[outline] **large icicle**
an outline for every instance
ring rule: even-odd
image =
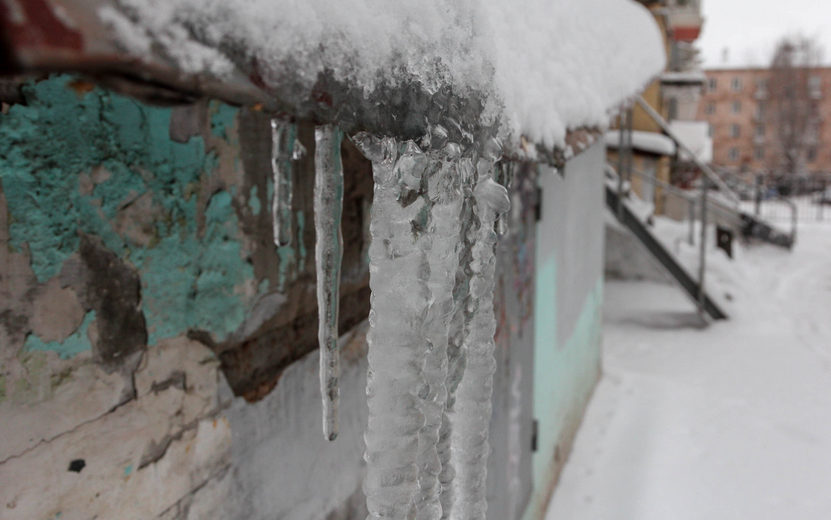
[[[419,433],[419,449],[418,468],[419,492],[416,498],[416,520],[438,520],[441,516],[441,486],[439,478],[442,467],[438,446],[447,398],[446,384],[448,363],[447,359],[448,329],[454,308],[453,291],[459,255],[459,236],[461,225],[462,195],[459,165],[463,160],[460,146],[453,144],[448,144],[440,150],[431,152],[429,174],[426,180],[426,193],[429,211],[426,229],[428,239],[424,243],[429,272],[428,283],[431,299],[425,319],[424,334],[426,341],[426,353],[423,368],[424,391],[421,395],[424,423]]]
[[[333,125],[326,125],[315,128],[315,160],[314,215],[316,238],[316,264],[319,325],[318,333],[320,356],[320,382],[322,398],[324,436],[330,441],[336,439],[338,432],[337,417],[339,398],[340,359],[338,349],[338,319],[340,274],[343,248],[341,229],[342,204],[344,184],[340,150],[342,137],[341,131]]]
[[[484,513],[484,464],[487,459],[487,440],[493,367],[493,278],[496,217],[509,206],[506,190],[493,180],[493,164],[499,151],[488,141],[481,160],[447,141],[447,132],[437,126],[433,135],[424,140],[425,152],[411,141],[402,144],[361,133],[353,139],[372,163],[375,187],[370,229],[370,264],[372,309],[370,313],[368,394],[369,420],[366,435],[367,478],[364,486],[370,519],[435,520],[442,518],[476,518],[475,510]],[[482,471],[482,478],[475,480],[473,471]]]
[[[414,142],[403,146],[400,155],[394,139],[377,139],[364,133],[355,137],[355,142],[372,162],[375,185],[370,227],[370,272],[371,300],[367,387],[369,415],[365,437],[366,443],[367,476],[364,487],[370,520],[391,519],[412,519],[415,515],[414,499],[418,489],[418,474],[419,432],[425,422],[419,395],[423,391],[422,370],[425,348],[423,325],[430,299],[427,281],[429,270],[418,242],[425,234],[414,232],[413,223],[424,209],[424,199],[411,197],[420,188],[422,174],[426,166],[423,155],[414,153]]]
[[[487,458],[489,453],[488,440],[495,359],[493,354],[496,325],[493,304],[496,234],[495,223],[499,215],[509,211],[510,201],[506,189],[493,180],[493,164],[498,153],[486,153],[484,158],[479,159],[477,166],[478,179],[473,194],[473,212],[475,220],[470,261],[469,299],[466,310],[470,314],[464,335],[462,349],[464,353],[464,372],[455,391],[453,408],[450,412],[451,462],[455,474],[451,483],[452,504],[449,518],[456,520],[486,519],[487,504],[486,495]]]
[[[454,498],[454,488],[453,483],[456,472],[453,464],[458,464],[457,457],[452,457],[452,426],[451,417],[454,417],[456,391],[464,373],[466,360],[463,345],[466,331],[470,328],[472,304],[470,294],[472,244],[478,225],[473,216],[473,188],[475,181],[475,170],[470,159],[459,164],[460,181],[463,192],[463,203],[460,218],[460,230],[458,238],[460,246],[460,251],[453,290],[454,310],[450,323],[448,337],[448,369],[446,382],[447,398],[445,412],[442,418],[438,451],[442,467],[440,482],[442,486],[441,498],[442,510],[442,520],[450,519]]]
[[[293,162],[296,154],[302,148],[297,140],[297,130],[296,125],[272,118],[271,122],[272,138],[272,170],[273,186],[272,209],[273,238],[275,245],[279,247],[289,245],[293,234],[292,225]]]

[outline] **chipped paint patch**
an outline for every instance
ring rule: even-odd
[[[90,325],[95,319],[95,311],[89,311],[86,314],[80,326],[68,337],[62,341],[55,341],[45,342],[34,334],[29,334],[24,344],[24,349],[29,352],[36,351],[56,351],[62,359],[69,359],[80,353],[91,349],[91,344],[88,335],[88,329]]]
[[[216,101],[211,101],[209,108],[211,116],[211,131],[214,136],[229,139],[228,129],[232,128],[236,122],[236,116],[238,111],[232,107]]]
[[[26,104],[14,105],[0,117],[0,177],[8,203],[10,247],[17,252],[29,251],[32,269],[41,284],[59,273],[65,261],[79,249],[79,232],[100,238],[104,246],[137,270],[142,280],[141,300],[151,344],[196,328],[208,332],[220,342],[241,324],[253,297],[241,288],[254,272],[241,246],[238,222],[228,191],[218,191],[200,204],[200,183],[211,177],[220,163],[215,153],[208,150],[202,137],[196,135],[183,143],[170,139],[171,109],[146,106],[129,98],[96,88],[79,97],[71,87],[74,77],[61,75],[43,81],[27,83],[23,88]],[[210,104],[212,140],[221,143],[219,136],[234,140],[237,109],[214,101]],[[90,347],[86,338],[61,343],[45,341],[30,335],[26,348],[56,350],[65,358]],[[146,219],[131,228],[123,223],[134,221],[136,210]],[[204,229],[196,225],[202,210],[205,217]],[[252,211],[260,200],[254,197]]]
[[[260,214],[262,207],[262,205],[259,199],[257,191],[258,191],[257,186],[253,185],[250,190],[248,202],[249,207],[255,216]]]

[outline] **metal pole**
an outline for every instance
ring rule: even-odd
[[[626,112],[624,107],[621,107],[621,111],[619,115],[618,122],[619,139],[618,148],[618,166],[617,170],[618,176],[618,197],[617,216],[619,221],[623,221],[623,185],[624,147],[625,143],[624,136],[624,121]]]
[[[730,201],[733,205],[738,206],[740,201],[736,195],[716,173],[708,166],[699,159],[697,155],[672,132],[667,121],[652,107],[641,97],[637,97],[635,101],[647,114],[647,115],[661,127],[662,131],[675,142],[677,147],[690,156],[691,160]]]
[[[632,178],[633,152],[633,107],[628,107],[626,115],[626,126],[627,143],[626,150],[627,148],[626,161],[626,175],[631,187]]]
[[[709,183],[706,176],[702,176],[701,211],[700,251],[699,270],[699,277],[698,298],[699,312],[703,319],[705,312],[705,290],[704,290],[706,266],[706,248],[707,226],[707,202]]]
[[[760,216],[760,212],[762,197],[762,186],[763,180],[761,174],[757,174],[756,179],[755,207],[755,214],[758,218]]]
[[[687,201],[688,203],[688,213],[689,227],[688,242],[690,246],[694,246],[694,235],[695,213],[695,203],[694,199],[691,199]]]

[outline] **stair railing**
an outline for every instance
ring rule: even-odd
[[[660,127],[664,134],[675,142],[677,148],[684,152],[696,166],[708,179],[713,185],[729,199],[731,203],[738,207],[740,203],[740,199],[737,195],[714,170],[698,158],[696,154],[672,131],[667,121],[652,107],[640,96],[635,99],[637,103],[656,124]]]

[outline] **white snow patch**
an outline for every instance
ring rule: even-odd
[[[635,149],[659,155],[674,155],[676,147],[674,141],[670,138],[659,133],[636,130],[632,132],[632,145]],[[606,133],[605,138],[606,145],[611,148],[615,148],[619,147],[620,133],[617,129]]]
[[[782,519],[823,519],[831,517],[831,495],[826,491],[831,475],[831,326],[828,316],[831,300],[828,252],[831,247],[831,226],[805,223],[793,253],[766,245],[743,250],[732,280],[736,289],[730,320],[699,329],[693,306],[677,287],[645,282],[607,282],[605,290],[604,376],[595,393],[546,518],[577,520],[672,520]]]
[[[709,134],[709,123],[705,121],[688,121],[676,120],[670,122],[670,128],[674,135],[688,148],[692,151],[699,160],[705,163],[711,163],[713,156],[713,141]],[[680,154],[682,160],[691,160],[690,156],[682,150]]]
[[[310,92],[319,74],[328,69],[336,79],[372,92],[378,85],[418,84],[429,93],[448,86],[459,94],[469,90],[485,97],[486,105],[483,122],[498,120],[514,143],[522,136],[547,146],[562,145],[568,128],[607,125],[609,110],[636,92],[663,69],[665,61],[661,35],[650,11],[630,0],[528,0],[520,4],[503,0],[425,0],[417,2],[374,0],[116,0],[136,24],[129,26],[105,11],[104,16],[116,26],[124,44],[140,54],[146,51],[145,37],[151,37],[162,45],[185,72],[228,73],[228,60],[215,49],[235,48],[247,62],[256,62],[266,83],[292,82]]]
[[[707,80],[706,76],[703,71],[699,70],[694,71],[678,72],[665,72],[661,74],[660,78],[662,82],[671,83],[683,83],[704,84]]]

